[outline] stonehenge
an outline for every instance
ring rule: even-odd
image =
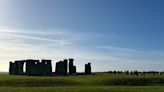
[[[64,75],[62,76],[70,75],[74,75],[78,74],[76,72],[76,67],[73,63],[74,59],[70,59],[72,58],[68,59],[64,59],[63,61],[56,62],[55,73],[52,72],[52,65],[51,60],[47,60],[43,59],[41,61],[39,60],[30,59],[24,60],[17,60],[14,62],[10,62],[9,65],[9,74],[14,75],[23,75],[40,76],[49,76],[54,74],[57,75]],[[87,63],[89,64],[85,64],[85,73],[83,74],[91,74],[91,63]]]
[[[9,74],[16,75],[41,75],[39,76],[44,75],[42,76],[47,75],[51,75],[52,73],[52,71],[51,60],[41,60],[41,63],[39,60],[35,60],[30,59],[26,60],[22,60],[13,62],[15,63],[11,62],[10,61]],[[25,63],[26,64],[25,68],[25,72],[23,71],[24,67]]]

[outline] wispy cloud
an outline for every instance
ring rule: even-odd
[[[0,56],[1,62],[2,62],[0,66],[4,66],[8,66],[8,62],[11,60],[20,59],[25,59],[30,58],[39,59],[44,58],[51,59],[55,61],[61,60],[65,58],[71,58],[69,57],[75,58],[78,72],[79,71],[83,71],[84,67],[84,64],[88,62],[92,62],[93,70],[94,71],[99,71],[119,69],[123,70],[130,69],[136,69],[145,70],[152,69],[161,70],[161,67],[164,67],[163,61],[164,59],[164,53],[162,50],[161,52],[155,51],[142,51],[133,49],[117,47],[106,45],[86,45],[86,43],[90,42],[93,40],[101,39],[101,37],[103,38],[102,34],[96,34],[91,36],[90,33],[80,33],[72,31],[54,30],[48,30],[44,31],[40,30],[35,31],[16,29],[4,28],[0,28],[0,40],[1,38],[0,47],[0,52],[1,50]],[[55,67],[55,62],[53,62],[53,67]],[[4,70],[8,70],[7,67],[6,68],[4,67]],[[159,67],[154,67],[156,66],[161,66]],[[155,66],[152,65],[154,64]]]
[[[127,52],[140,52],[138,50],[125,48],[116,47],[110,46],[95,46],[98,48],[110,50],[115,50]]]
[[[46,38],[40,37],[31,36],[23,35],[9,34],[0,34],[0,36],[11,38],[16,37],[16,38],[25,39],[38,40],[42,41],[46,41],[60,44],[68,44],[70,43],[62,40],[58,40]]]

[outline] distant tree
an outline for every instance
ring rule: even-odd
[[[112,73],[116,74],[118,72],[115,71]]]
[[[133,71],[131,71],[130,74],[133,75]]]
[[[144,70],[142,74],[145,76],[146,72]]]

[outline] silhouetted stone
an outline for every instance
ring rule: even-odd
[[[64,61],[57,62],[56,65],[55,74],[58,75],[68,75],[68,60],[66,59],[64,59]],[[69,59],[69,73],[70,75],[75,74],[76,74],[76,66],[73,66],[73,59]]]
[[[9,70],[9,74],[18,75],[23,75],[25,73],[23,71],[24,61],[15,61],[14,63],[10,62]]]
[[[51,60],[42,60],[41,64],[41,68],[39,68],[41,71],[41,75],[52,75],[52,67]]]
[[[13,74],[13,63],[11,62],[9,62],[9,74]]]
[[[9,74],[15,75],[16,73],[16,64],[11,62],[10,63],[9,70]]]
[[[35,60],[29,59],[30,60],[26,60],[26,75],[37,75],[38,73],[38,69],[37,69],[39,66],[38,62],[39,64],[39,60]]]
[[[25,73],[23,71],[24,61],[15,61],[16,65],[16,74],[19,75],[23,75]]]
[[[69,73],[70,75],[75,74],[76,74],[76,66],[73,65],[73,63],[74,59],[69,59]]]
[[[65,72],[65,65],[63,61],[60,61],[56,63],[56,75],[66,75]]]
[[[34,75],[41,76],[52,75],[52,69],[51,60],[42,60],[41,62],[38,60],[29,59],[27,60],[18,60],[14,62],[10,62],[9,65],[9,74],[16,75]],[[55,73],[53,74],[60,75],[68,75],[68,61],[67,59],[63,59],[65,60],[56,63]],[[76,74],[76,66],[73,65],[73,63],[74,59],[69,59],[69,74],[71,75]],[[85,68],[85,74],[91,74],[91,63],[88,63]],[[23,70],[24,68],[25,66],[25,71]]]
[[[89,64],[85,64],[85,74],[91,74],[91,63],[87,63]]]
[[[67,75],[68,73],[68,69],[67,65],[68,67],[68,62],[66,58],[63,62],[64,62],[64,75]]]
[[[23,60],[15,61],[14,63],[10,62],[9,70],[9,74],[20,75],[26,74],[27,75],[40,75],[38,76],[43,75],[52,75],[52,69],[51,60],[42,60],[40,63],[39,60],[35,60],[29,59],[27,60]],[[24,70],[24,64],[26,64],[25,70],[25,74],[23,70],[23,68]]]
[[[73,66],[73,74],[76,74],[76,66]]]
[[[64,61],[60,61],[56,63],[56,67],[55,72],[56,75],[67,75],[68,74],[67,69],[68,63],[67,59],[64,59]]]
[[[70,75],[73,74],[73,63],[74,59],[69,59],[69,73]]]

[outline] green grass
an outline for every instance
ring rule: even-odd
[[[69,86],[163,86],[164,84],[164,75],[152,75],[140,76],[122,75],[104,74],[97,74],[93,75],[89,75],[73,76],[45,76],[47,77],[39,76],[25,76],[7,75],[0,75],[0,87],[14,87],[12,86],[19,87],[52,87]]]
[[[99,74],[91,75],[71,76],[21,76],[11,75],[1,74],[0,77],[0,92],[164,92],[164,75],[154,75],[148,74],[144,76],[135,76],[122,74],[118,75],[108,74]]]
[[[162,86],[134,86],[136,87],[132,86],[111,86],[113,87],[107,86],[95,86],[89,87],[89,86],[87,87],[42,87],[44,88],[38,87],[15,87],[17,88],[11,87],[2,87],[0,88],[0,92],[164,92],[164,87]]]

